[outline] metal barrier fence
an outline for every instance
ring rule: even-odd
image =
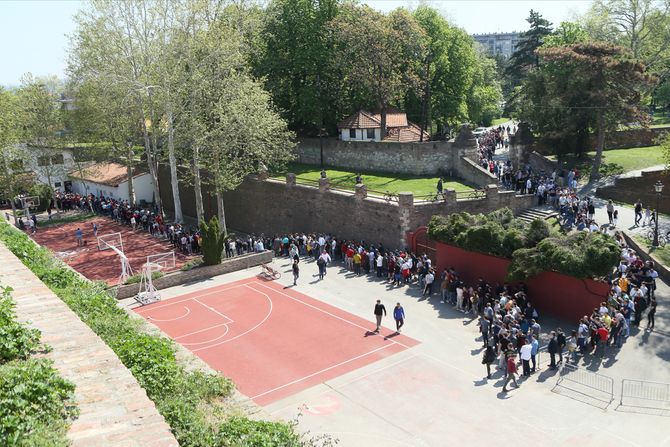
[[[457,200],[472,200],[486,198],[486,190],[482,189],[475,189],[473,190],[461,191],[457,191],[456,194]]]
[[[571,365],[564,365],[559,372],[559,377],[552,391],[597,407],[603,409],[607,408],[614,399],[614,380],[610,377],[593,372]]]
[[[664,383],[646,381],[629,379],[622,379],[622,393],[620,403],[621,406],[644,408],[663,410],[670,410],[670,384]]]

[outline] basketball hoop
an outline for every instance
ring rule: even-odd
[[[153,284],[153,273],[160,271],[164,268],[159,263],[148,262],[143,265],[142,272],[138,294],[134,297],[137,302],[143,305],[150,304],[161,300],[160,294]]]

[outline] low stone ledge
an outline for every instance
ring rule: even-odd
[[[659,275],[662,280],[668,284],[670,284],[670,270],[658,260],[654,258],[642,247],[635,241],[633,237],[623,230],[622,233],[627,245],[634,250],[646,261],[650,261],[654,262],[655,268]]]
[[[179,285],[210,278],[216,276],[252,267],[271,262],[273,258],[273,251],[267,250],[263,252],[247,254],[231,258],[224,259],[221,264],[212,266],[204,266],[196,267],[188,271],[177,271],[152,281],[157,290],[164,289]],[[119,287],[117,293],[116,299],[123,299],[132,297],[138,294],[140,284],[131,284]]]

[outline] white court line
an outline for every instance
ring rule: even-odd
[[[343,365],[364,357],[391,346],[392,345],[388,344],[368,352],[349,359],[321,370],[308,375],[285,384],[264,392],[250,398],[255,399],[289,386],[310,378],[322,373]]]
[[[201,345],[211,343],[216,341],[224,337],[228,334],[229,330],[229,327],[227,323],[225,326],[226,331],[219,335],[219,336],[209,340],[201,342],[197,342],[187,343],[181,342],[179,343],[185,346],[190,346]]]
[[[358,381],[379,373],[385,370],[407,361],[414,359],[418,355],[411,355],[411,356],[394,362],[360,376],[356,377],[345,383],[336,385],[337,387],[324,383],[329,389],[320,393],[313,397],[309,397],[310,401],[316,399],[322,396],[333,392],[343,394],[340,390]],[[291,403],[279,409],[272,411],[271,414],[277,414],[297,404],[295,403]]]
[[[160,319],[154,318],[150,316],[147,316],[147,319],[151,321],[162,322],[169,322],[178,320],[183,318],[189,315],[191,311],[189,307],[185,306],[183,306],[186,311],[186,313],[180,316],[174,318],[168,319]]]
[[[218,311],[214,308],[205,304],[200,301],[195,297],[194,296],[193,300],[207,309],[226,319],[230,323],[234,323],[234,320],[233,320],[226,315]]]
[[[192,350],[192,352],[195,352],[214,347],[224,344],[237,339],[253,331],[262,325],[269,318],[272,313],[273,309],[273,303],[271,298],[266,294],[258,290],[252,288],[247,284],[242,284],[252,290],[260,294],[264,295],[270,304],[269,310],[267,314],[262,321],[260,321],[257,325],[242,333],[236,336],[226,340],[213,344],[213,345]]]
[[[140,307],[136,312],[140,313],[140,311],[145,310],[151,310],[158,309],[171,306],[183,302],[190,301],[196,298],[203,298],[201,297],[232,289],[246,285],[247,284],[240,284],[226,288],[190,297],[176,300],[168,299],[162,304],[158,306],[150,307]],[[194,293],[192,292],[186,292],[189,293]]]
[[[263,284],[259,283],[257,285],[267,288],[275,292],[283,295],[306,306],[310,307],[328,315],[332,317],[369,332],[369,328],[364,327],[358,324],[344,318],[331,313],[318,307],[305,302],[298,299],[282,292],[269,287]],[[397,344],[409,350],[411,347],[400,342],[394,340],[390,338],[385,337],[385,341],[389,341],[395,344]]]
[[[174,338],[175,341],[181,338],[182,338],[193,335],[203,332],[205,332],[212,329],[223,326],[226,326],[231,323],[221,323],[206,328],[195,331],[190,333],[184,334]]]

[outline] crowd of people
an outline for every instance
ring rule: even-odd
[[[355,275],[374,275],[388,284],[398,287],[419,287],[423,297],[439,296],[441,303],[477,319],[484,352],[482,362],[487,367],[487,377],[491,378],[491,366],[495,364],[506,375],[503,391],[507,392],[508,382],[516,383],[517,365],[521,365],[521,376],[529,376],[539,369],[538,358],[540,350],[547,353],[550,359],[549,368],[556,369],[562,363],[578,363],[580,358],[591,355],[603,357],[609,349],[619,349],[631,332],[631,327],[639,326],[646,312],[648,330],[653,330],[656,305],[654,294],[658,275],[652,262],[645,262],[616,235],[621,248],[622,261],[611,274],[611,294],[589,315],[585,315],[577,321],[574,328],[566,332],[560,327],[548,332],[543,332],[540,315],[534,306],[525,284],[491,283],[480,277],[474,284],[466,284],[453,266],[438,272],[429,257],[406,250],[388,250],[381,244],[371,244],[364,241],[344,240],[328,234],[307,234],[301,233],[271,237],[257,241],[274,250],[275,255],[291,259],[295,285],[299,277],[299,265],[304,256],[316,260],[321,280],[325,276],[327,266],[337,262]],[[375,315],[382,310],[376,307]]]

